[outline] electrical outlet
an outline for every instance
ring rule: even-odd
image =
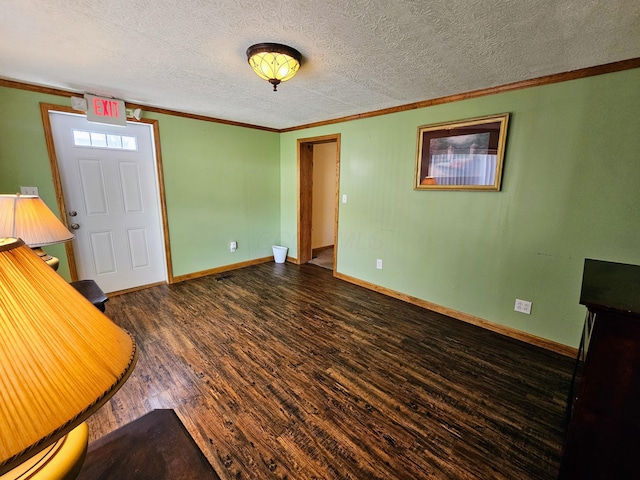
[[[376,264],[376,268],[378,269],[382,269],[383,267],[383,263],[382,259],[377,259]]]
[[[236,241],[232,241],[231,243],[230,241],[230,252],[234,253],[237,249],[237,243]]]
[[[531,312],[532,302],[524,300],[518,299],[515,300],[515,304],[514,311],[526,314],[531,314]]]
[[[38,187],[32,186],[21,186],[20,188],[22,196],[23,195],[33,195],[37,196],[39,195],[38,191]]]

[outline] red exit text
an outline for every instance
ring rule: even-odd
[[[95,115],[99,116],[115,118],[119,118],[119,102],[112,100],[97,98],[93,98],[93,110]]]

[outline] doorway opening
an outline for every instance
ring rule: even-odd
[[[169,252],[167,222],[157,121],[147,120],[128,123],[126,129],[89,123],[84,116],[67,107],[41,103],[41,112],[58,206],[64,223],[75,230],[76,239],[65,244],[71,280],[92,279],[106,292],[115,294],[173,281]]]
[[[340,133],[326,136],[298,139],[298,263],[302,264],[310,262],[316,257],[332,255],[330,265],[335,274],[335,268],[337,264],[338,210],[340,159]],[[322,259],[323,266],[329,267],[329,262]]]

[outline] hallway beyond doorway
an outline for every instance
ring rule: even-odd
[[[312,259],[308,263],[322,267],[327,269],[334,270],[334,248],[333,246],[324,248],[322,250],[318,249],[319,251],[313,255]]]

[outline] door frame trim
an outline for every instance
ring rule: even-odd
[[[65,226],[69,228],[66,212],[67,212],[62,185],[49,114],[51,112],[70,113],[80,115],[78,111],[66,106],[40,102],[40,108],[45,137],[58,209],[61,213],[61,220]],[[142,119],[137,122],[150,125],[153,131],[153,141],[154,145],[157,180],[161,217],[161,225],[163,233],[163,246],[165,254],[165,265],[167,280],[169,284],[175,283],[172,268],[170,242],[164,183],[163,169],[158,120]],[[71,281],[78,281],[78,276],[76,262],[72,242],[66,242],[65,246]]]
[[[312,220],[313,151],[313,146],[317,144],[336,143],[336,170],[335,177],[336,184],[334,206],[334,264],[333,275],[336,276],[337,268],[339,210],[341,133],[321,136],[297,139],[297,188],[298,194],[297,227],[298,236],[297,241],[297,264],[307,263],[312,257],[312,242],[311,238]]]

